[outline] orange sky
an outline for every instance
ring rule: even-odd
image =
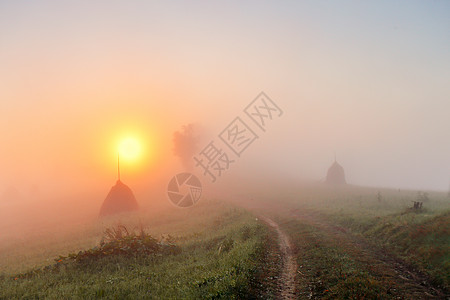
[[[145,147],[141,162],[133,165],[123,162],[123,180],[142,191],[153,188],[182,167],[172,153],[172,133],[183,125],[194,122],[202,125],[210,137],[216,136],[259,92],[264,91],[282,107],[286,114],[240,160],[237,169],[251,172],[255,166],[297,178],[322,179],[336,152],[347,173],[348,181],[355,184],[424,189],[447,189],[450,177],[449,106],[450,59],[448,55],[449,44],[447,4],[414,2],[408,10],[387,4],[362,4],[357,1],[346,7],[335,4],[326,9],[321,4],[291,3],[280,5],[259,2],[219,4],[176,2],[171,4],[141,3],[131,5],[110,2],[65,4],[55,1],[45,1],[40,4],[0,3],[0,135],[2,139],[0,162],[0,191],[12,185],[25,192],[33,185],[46,192],[57,191],[68,193],[84,188],[107,192],[116,179],[116,148],[121,136],[137,135]]]

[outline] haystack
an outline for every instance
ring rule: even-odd
[[[334,162],[328,170],[326,179],[326,183],[331,184],[346,184],[345,173],[343,167],[335,160]]]
[[[119,179],[116,183],[111,189],[103,203],[100,210],[100,217],[124,212],[134,211],[138,209],[138,204],[132,190]]]

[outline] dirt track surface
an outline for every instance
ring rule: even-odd
[[[282,269],[281,277],[279,281],[279,285],[281,289],[280,293],[283,299],[296,299],[295,294],[295,278],[297,270],[297,264],[294,256],[292,252],[292,248],[290,240],[287,234],[283,232],[278,224],[269,218],[264,216],[260,216],[260,219],[276,230],[278,237],[278,243],[280,250],[283,264]]]

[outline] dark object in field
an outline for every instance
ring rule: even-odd
[[[138,209],[138,204],[134,195],[131,189],[126,185],[119,180],[115,184],[111,189],[103,203],[99,215],[100,217],[124,212],[134,211]]]
[[[331,167],[328,170],[326,179],[326,183],[329,184],[346,184],[345,175],[345,173],[343,167],[335,160]]]
[[[413,208],[417,210],[422,209],[423,202],[416,201],[412,201],[414,202]]]

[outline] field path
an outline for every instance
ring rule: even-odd
[[[292,252],[292,248],[291,244],[290,239],[287,234],[283,232],[278,224],[271,219],[265,216],[258,217],[264,222],[276,230],[278,237],[278,243],[280,250],[282,258],[283,266],[281,276],[279,282],[281,289],[280,293],[283,299],[295,299],[295,279],[297,268],[297,264],[294,256]]]
[[[326,232],[341,244],[346,249],[347,253],[354,257],[360,262],[377,269],[380,275],[389,278],[403,289],[408,291],[409,295],[414,297],[414,299],[450,299],[446,291],[433,287],[430,278],[406,262],[396,257],[391,253],[383,249],[370,244],[363,238],[354,236],[346,228],[329,223],[313,213],[307,213],[298,209],[292,209],[288,215]]]
[[[353,235],[347,228],[334,224],[318,215],[309,211],[284,207],[274,203],[251,201],[234,202],[244,208],[255,213],[263,222],[275,229],[278,236],[278,242],[283,263],[279,283],[281,290],[281,296],[285,299],[295,299],[295,292],[300,293],[296,288],[297,265],[293,245],[289,236],[280,226],[285,221],[293,218],[304,224],[308,224],[319,230],[334,241],[340,244],[347,254],[362,265],[367,266],[367,271],[371,273],[378,278],[383,278],[394,283],[393,286],[397,288],[401,298],[412,299],[450,299],[448,292],[433,285],[429,277],[407,263],[386,250],[369,243],[362,237]],[[280,224],[268,217],[277,216]],[[301,247],[296,250],[301,252]],[[297,280],[305,280],[298,277]]]

